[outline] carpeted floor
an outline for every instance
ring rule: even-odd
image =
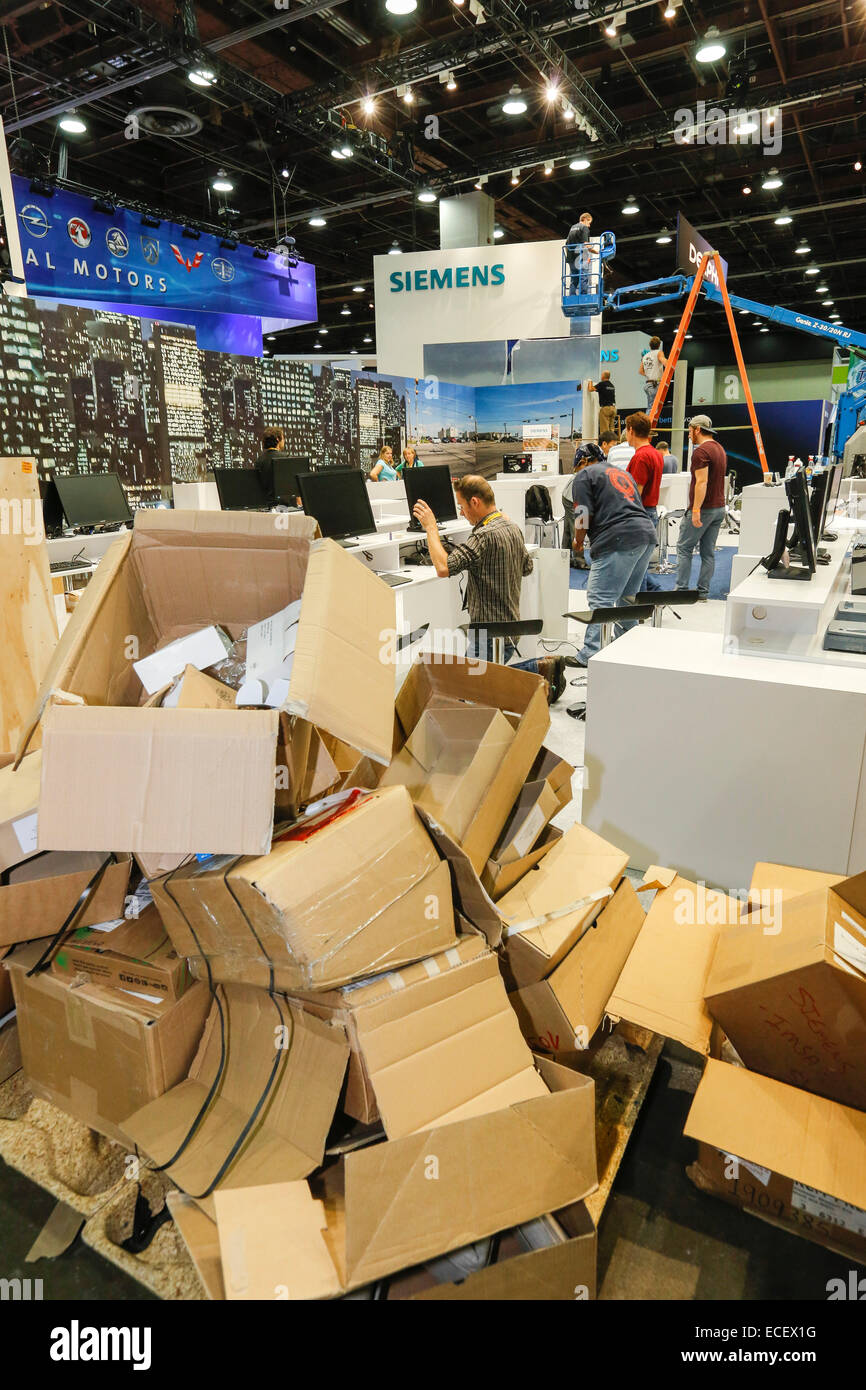
[[[734,547],[717,547],[715,568],[709,591],[709,599],[726,599],[730,589],[733,556],[738,552]],[[586,589],[588,571],[571,569],[570,574],[570,589]],[[676,573],[672,572],[667,574],[659,574],[654,576],[662,589],[671,590],[676,587]],[[692,583],[696,585],[700,562],[697,553],[692,563]]]

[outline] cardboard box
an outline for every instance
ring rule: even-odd
[[[25,756],[17,768],[10,762],[0,769],[0,872],[38,854],[37,828],[42,762],[42,749]]]
[[[229,864],[220,860],[191,864],[151,884],[156,903],[179,955],[244,957],[255,967],[273,963],[294,990],[324,989],[415,960],[452,944],[455,938],[450,872],[416,814],[406,789],[396,787],[367,794],[354,793],[355,803],[346,800],[326,814],[316,829],[303,820],[275,843],[270,855]]]
[[[774,922],[763,924],[754,920],[720,933],[708,974],[705,995],[709,1013],[720,1024],[747,1068],[844,1104],[866,1110],[866,877],[864,873],[799,896],[788,897]]]
[[[522,878],[533,867],[555,846],[562,837],[563,831],[549,824],[544,830],[531,851],[522,858],[503,864],[496,860],[495,854],[488,860],[481,878],[482,884],[494,902],[505,896]]]
[[[509,989],[522,988],[545,978],[568,953],[586,928],[593,921],[617,886],[628,863],[629,856],[580,824],[571,827],[545,857],[506,894],[498,900],[498,908],[505,922],[503,967]]]
[[[459,844],[472,826],[514,738],[514,731],[502,712],[491,708],[466,706],[461,708],[424,710],[402,748],[380,779],[380,787],[400,785],[407,787],[414,802],[440,823]]]
[[[550,789],[556,796],[559,810],[563,809],[572,801],[572,778],[575,770],[572,765],[548,749],[543,747],[534,761],[527,778],[528,784],[544,780]]]
[[[507,713],[515,733],[495,776],[461,841],[474,870],[480,875],[538,753],[550,723],[545,683],[539,676],[487,662],[480,670],[477,662],[443,657],[437,653],[421,657],[411,668],[397,696],[396,709],[400,734],[405,741],[413,731],[426,710],[484,706]]]
[[[719,1196],[753,1215],[862,1262],[866,1262],[866,1117],[863,1113],[724,1062],[709,1060],[695,1095],[685,1128],[686,1135],[699,1141],[698,1157],[688,1174],[700,1189]]]
[[[325,1010],[345,1026],[353,1054],[344,1109],[367,1124],[380,1117],[389,1140],[451,1123],[546,1093],[505,993],[496,957],[477,936],[464,941],[445,953],[374,979],[311,1000],[306,1007]]]
[[[11,981],[10,977],[7,971],[2,968],[2,964],[0,964],[0,1021],[4,1020],[14,1009],[14,1005]]]
[[[32,724],[42,717],[45,742],[40,849],[90,849],[99,844],[145,854],[266,853],[273,822],[277,710],[236,710],[228,727],[224,710],[138,708],[140,684],[131,662],[162,644],[218,622],[232,637],[301,596],[301,616],[287,708],[384,763],[390,758],[393,735],[393,668],[381,660],[381,632],[394,629],[395,599],[390,588],[332,541],[313,541],[315,522],[301,515],[209,512],[184,513],[158,510],[137,513],[133,532],[120,537],[106,553],[64,633],[41,690]],[[56,704],[55,692],[68,692],[85,703],[74,708]],[[347,670],[352,672],[352,699],[345,699]]]
[[[199,1042],[210,1001],[208,987],[195,982],[178,1002],[150,1003],[124,991],[62,980],[48,970],[28,978],[27,971],[37,962],[47,942],[41,941],[19,947],[3,961],[12,978],[24,1070],[34,1092],[97,1131],[125,1144],[122,1123],[131,1112],[169,1090],[186,1074]]]
[[[221,986],[209,1012],[200,1046],[185,1079],[161,1097],[130,1115],[123,1123],[124,1134],[158,1164],[168,1163],[167,1174],[183,1191],[202,1199],[207,1213],[213,1215],[212,1189],[218,1185],[218,1191],[259,1185],[282,1184],[303,1178],[321,1164],[327,1135],[334,1116],[349,1055],[343,1030],[307,1014],[284,996],[245,986]]]
[[[645,913],[629,880],[624,880],[596,918],[562,960],[546,978],[508,995],[526,1041],[534,1050],[551,1053],[561,1061],[570,1060],[586,1049],[604,1017],[608,999],[644,921]]]
[[[0,947],[52,935],[61,928],[106,856],[100,853],[48,852],[29,859],[7,872],[0,888]],[[118,862],[109,866],[77,921],[77,926],[84,927],[122,917],[129,881],[131,862],[129,855],[118,855]]]
[[[527,857],[549,821],[560,809],[559,802],[555,793],[544,779],[525,784],[509,816],[502,833],[490,858],[501,866],[514,863]]]
[[[184,994],[192,979],[186,960],[178,956],[169,939],[155,906],[149,905],[137,919],[123,921],[106,931],[85,927],[75,930],[53,957],[51,967],[54,973],[68,980],[81,976],[103,986],[175,1001]]]
[[[596,1187],[594,1088],[589,1078],[540,1058],[537,1065],[551,1093],[477,1117],[351,1152],[308,1183],[293,1182],[214,1193],[226,1296],[231,1300],[270,1297],[279,1285],[282,1297],[292,1299],[330,1298],[549,1212],[582,1200]],[[437,1180],[429,1180],[434,1164]]]
[[[190,665],[185,670],[182,680],[176,689],[172,703],[169,707],[207,709],[236,709],[236,693],[233,688]]]

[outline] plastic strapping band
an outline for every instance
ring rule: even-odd
[[[522,933],[555,921],[582,909],[591,907],[594,903],[603,901],[613,896],[613,889],[607,888],[588,895],[540,916],[512,924],[507,923],[503,931],[504,937]]]
[[[73,930],[76,919],[95,893],[108,867],[116,858],[112,852],[105,858],[82,891],[72,909],[41,955],[39,959],[27,973],[28,978],[47,969],[56,951],[66,938],[66,934]]]
[[[274,965],[259,936],[253,923],[246,912],[229,880],[228,875],[237,864],[242,856],[238,856],[233,863],[226,867],[223,877],[224,886],[229,893],[250,931],[263,957],[268,961],[269,969],[269,977],[268,992],[273,997],[275,986]]]

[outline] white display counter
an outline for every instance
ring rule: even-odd
[[[829,563],[821,565],[807,581],[772,579],[761,566],[730,591],[726,604],[724,638],[724,649],[729,652],[779,659],[815,661],[834,660],[836,664],[864,665],[865,658],[856,654],[824,652],[823,641],[827,626],[850,587],[850,534],[845,532],[835,542],[824,542],[823,547],[831,556]]]
[[[671,865],[686,875],[730,890],[748,887],[755,861],[764,860],[841,873],[860,871],[866,864],[866,669],[823,662],[783,661],[723,653],[718,634],[639,626],[589,660],[583,820],[591,828],[629,853],[634,866]]]

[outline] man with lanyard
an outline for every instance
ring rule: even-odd
[[[429,553],[437,575],[442,578],[467,572],[466,605],[471,623],[517,622],[520,618],[520,597],[522,578],[532,572],[533,562],[527,552],[522,531],[497,508],[491,485],[481,476],[467,475],[454,482],[460,512],[474,526],[468,538],[447,552],[439,535],[434,514],[425,502],[417,501],[412,512],[424,529]],[[555,703],[565,689],[564,658],[558,657],[512,663],[517,667],[538,673],[548,681],[549,703]],[[469,656],[490,661],[492,657],[492,638],[471,634]],[[510,663],[517,650],[513,641],[506,642],[506,662]]]

